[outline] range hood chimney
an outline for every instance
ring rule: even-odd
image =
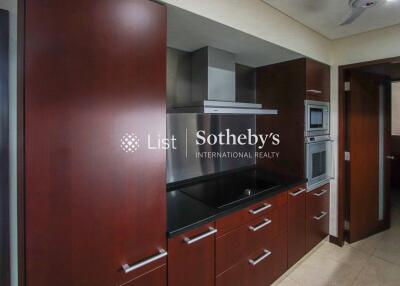
[[[191,103],[183,106],[172,107],[169,112],[178,113],[194,113],[217,114],[251,114],[255,115],[278,114],[278,110],[262,109],[262,104],[239,102],[236,101],[236,59],[234,54],[229,52],[211,47],[205,47],[192,53],[192,75],[191,98]]]

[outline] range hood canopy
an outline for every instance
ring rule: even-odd
[[[274,115],[278,114],[278,110],[263,109],[261,104],[238,102],[236,100],[236,65],[235,54],[211,47],[205,47],[192,53],[192,75],[191,98],[191,103],[170,108],[168,112],[175,113],[193,113],[216,114],[242,114],[265,115]]]

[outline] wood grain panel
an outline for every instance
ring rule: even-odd
[[[296,196],[293,196],[290,194],[298,192],[301,188],[305,190],[305,186],[295,188],[291,189],[288,193],[288,266],[290,267],[293,265],[305,255],[306,251],[306,193],[304,192]]]
[[[329,217],[330,209],[329,211],[330,203],[330,185],[328,184],[308,193],[307,192],[306,211],[306,226],[307,224],[306,247],[307,251],[311,250],[323,240],[329,233]],[[328,214],[320,220],[316,220],[315,217],[321,216],[324,212]],[[316,196],[321,193],[323,195]]]
[[[268,134],[272,132],[280,135],[280,145],[276,146],[267,146],[261,151],[268,152],[279,152],[279,159],[257,159],[256,163],[258,167],[274,171],[278,173],[292,175],[300,177],[305,177],[304,122],[305,118],[304,111],[304,101],[306,98],[306,64],[305,59],[291,61],[262,67],[257,69],[257,102],[261,103],[264,108],[268,108],[277,109],[279,113],[277,116],[257,116],[256,122],[258,134]]]
[[[167,273],[167,267],[165,264],[153,270],[138,277],[132,281],[122,285],[120,286],[151,286],[155,285],[160,286],[167,286],[167,281],[166,277]]]
[[[121,264],[133,264],[156,254],[159,248],[166,248],[165,150],[147,150],[146,143],[147,135],[165,137],[166,23],[166,8],[148,0],[96,1],[87,0],[77,1],[44,0],[27,2],[25,22],[25,71],[24,75],[25,125],[25,168],[26,276],[27,286],[44,285],[120,285],[165,263],[164,259],[128,274],[122,273]],[[135,133],[140,141],[139,149],[133,153],[126,153],[121,147],[121,140],[126,133]]]
[[[375,75],[353,71],[351,71],[350,81],[351,85],[349,113],[349,140],[351,156],[350,171],[350,226],[349,241],[353,242],[368,236],[374,232],[377,227],[378,221],[379,161],[379,87],[381,78]]]
[[[211,286],[215,284],[215,235],[209,236],[191,244],[190,245],[185,243],[184,239],[187,238],[191,239],[208,232],[210,227],[214,227],[214,223],[211,223],[173,238],[168,241],[168,285],[181,286],[185,286],[189,285],[194,286]]]
[[[306,63],[306,98],[309,100],[321,101],[330,102],[330,66],[316,61],[311,59],[307,58]]]

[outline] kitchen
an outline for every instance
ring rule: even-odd
[[[332,68],[327,61],[298,52],[173,5],[147,0],[96,1],[84,0],[72,3],[51,0],[40,3],[19,1],[18,67],[18,279],[21,285],[59,285],[190,286],[278,285],[297,266],[323,246],[330,244],[342,246],[338,197],[336,192],[337,166],[335,147],[338,143],[333,131],[336,106],[332,101]]]

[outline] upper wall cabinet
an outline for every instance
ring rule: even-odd
[[[256,121],[257,129],[257,133],[264,134],[272,132],[280,134],[281,141],[279,146],[270,146],[264,151],[271,152],[279,152],[279,159],[275,160],[267,159],[257,159],[257,166],[281,173],[303,177],[306,175],[305,162],[304,133],[305,129],[305,111],[304,100],[330,101],[330,67],[326,65],[307,58],[303,58],[294,60],[270,65],[258,68],[256,72],[256,94],[257,102],[270,108],[279,110],[278,116],[270,117],[257,117]]]
[[[310,59],[306,59],[306,96],[308,100],[325,101],[330,102],[330,66],[321,63]]]
[[[21,174],[24,184],[25,208],[22,212],[25,216],[25,254],[26,286],[110,285],[134,285],[149,286],[166,284],[166,242],[165,151],[147,149],[147,136],[164,138],[166,130],[166,7],[148,0],[85,0],[75,1],[45,0],[40,1],[28,1],[21,15],[25,15],[25,30],[22,54],[25,63],[23,81],[23,103],[19,111],[24,114],[23,134],[24,161]]]

